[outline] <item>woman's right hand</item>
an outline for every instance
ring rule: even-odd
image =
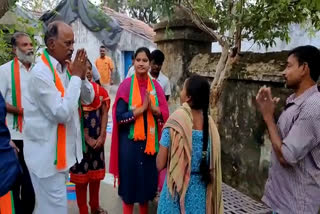
[[[150,93],[146,92],[142,106],[133,110],[133,115],[136,117],[142,114],[148,109],[150,101],[149,94]]]
[[[143,106],[142,104],[143,112],[147,110],[149,106],[150,101],[149,92],[146,91],[143,104]]]
[[[87,139],[86,140],[87,144],[91,147],[94,148],[96,146],[97,142],[98,141],[90,137]]]

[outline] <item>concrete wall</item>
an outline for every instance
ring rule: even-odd
[[[177,7],[171,20],[165,19],[153,27],[156,33],[155,40],[159,49],[164,53],[165,57],[164,63],[162,67],[162,71],[169,79],[171,85],[172,93],[169,100],[170,106],[170,112],[172,112],[180,103],[179,95],[188,73],[186,72],[191,61],[196,54],[203,54],[210,53],[211,49],[211,44],[213,40],[210,36],[196,27],[192,22],[188,15],[184,11]]]
[[[219,108],[219,117],[218,124],[221,137],[222,147],[222,163],[223,181],[241,191],[256,199],[260,199],[263,193],[265,182],[267,178],[270,159],[271,145],[265,125],[260,114],[255,107],[252,101],[255,97],[260,87],[264,85],[271,87],[274,96],[280,97],[281,101],[277,107],[276,114],[277,119],[285,104],[286,97],[290,94],[289,90],[284,88],[284,83],[281,72],[283,71],[286,63],[287,52],[275,53],[261,54],[245,53],[239,60],[239,62],[233,65],[230,76],[226,81],[218,104]],[[187,71],[188,75],[195,73],[205,76],[212,80],[219,57],[217,54],[199,54],[193,58]]]
[[[272,87],[273,94],[281,98],[281,102],[277,110],[277,117],[284,104],[288,91],[284,89],[282,84],[271,82],[250,81],[243,79],[228,80],[225,85],[219,104],[220,109],[219,113],[220,117],[219,122],[219,132],[221,137],[222,147],[222,165],[223,181],[228,184],[234,187],[238,190],[256,199],[260,199],[262,197],[266,180],[268,176],[268,170],[270,161],[271,145],[265,125],[260,114],[256,109],[251,100],[256,94],[260,87],[264,85]]]

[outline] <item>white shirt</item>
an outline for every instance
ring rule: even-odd
[[[87,79],[82,81],[79,77],[73,76],[69,81],[65,67],[62,71],[62,65],[50,55],[50,59],[58,74],[65,88],[65,94],[62,99],[61,94],[57,89],[53,80],[53,75],[50,69],[40,60],[31,71],[31,76],[24,111],[24,124],[23,128],[24,140],[24,157],[29,170],[40,178],[52,176],[58,172],[54,163],[56,151],[57,135],[57,128],[58,124],[64,124],[66,128],[67,160],[67,167],[61,171],[66,171],[77,162],[75,160],[81,161],[83,157],[79,115],[78,110],[78,105],[79,95],[83,104],[89,104],[93,101],[94,95],[94,91],[92,85]]]
[[[9,61],[9,62],[1,66],[0,67],[0,91],[3,96],[5,100],[8,104],[12,105],[12,85],[11,70],[11,66],[13,61]],[[30,76],[30,71],[27,71],[26,67],[19,61],[18,60],[19,64],[20,79],[21,95],[21,101],[22,109],[24,106],[26,101],[25,100],[25,94],[27,93],[27,89],[29,82]],[[13,124],[14,116],[13,114],[8,112],[6,118],[7,125],[9,129],[11,136],[12,140],[23,140],[23,135],[17,129],[13,129]]]
[[[95,65],[93,63],[92,66],[92,71],[93,75],[92,73],[93,79],[95,81],[101,80],[99,79],[101,78],[100,74],[97,69]]]
[[[171,94],[171,89],[170,82],[167,76],[166,76],[160,71],[158,78],[156,79],[158,83],[159,83],[163,90],[166,96],[170,96]]]
[[[135,72],[134,66],[131,66],[128,71],[126,78],[128,78],[132,76]]]
[[[159,83],[163,90],[166,96],[170,96],[171,94],[171,88],[169,79],[160,71],[158,78],[155,80],[157,80],[158,84]],[[126,78],[131,77],[135,72],[134,66],[131,66],[129,70]],[[155,79],[155,78],[152,77],[152,74],[151,76],[149,71],[149,76],[153,79]]]

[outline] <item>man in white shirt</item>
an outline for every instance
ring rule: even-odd
[[[128,70],[127,74],[125,78],[131,77],[134,73],[135,72],[134,67],[135,55],[133,52],[132,56],[131,61],[132,59],[132,62]]]
[[[20,32],[16,32],[11,39],[11,44],[15,55],[14,59],[1,66],[0,67],[0,90],[6,102],[7,113],[6,120],[11,136],[12,141],[18,149],[18,158],[23,172],[13,187],[13,194],[15,206],[15,211],[17,214],[21,213],[32,214],[35,203],[35,197],[29,173],[23,155],[23,143],[22,126],[26,94],[30,76],[30,70],[34,61],[34,53],[32,41],[26,33]]]
[[[126,77],[124,78],[128,78],[132,76],[135,72],[134,65],[132,65],[129,69]]]
[[[162,51],[158,50],[153,50],[155,51],[151,52],[151,60],[150,65],[151,67],[149,71],[149,76],[150,74],[151,78],[156,79],[161,86],[165,94],[167,101],[168,101],[171,94],[171,88],[169,79],[161,72],[161,70],[165,57]],[[132,76],[135,72],[134,66],[131,66],[126,77],[127,78]]]
[[[36,197],[36,201],[35,214],[67,214],[67,194],[65,184],[69,168],[82,159],[82,131],[80,127],[80,119],[78,106],[80,97],[82,104],[89,104],[93,101],[94,93],[92,85],[86,78],[86,53],[83,49],[78,50],[74,61],[70,62],[74,49],[74,34],[71,27],[65,23],[56,21],[48,25],[44,39],[47,48],[42,55],[40,61],[32,68],[27,100],[24,111],[24,133],[25,149],[24,147],[25,160],[28,167],[34,188]]]
[[[101,85],[100,80],[101,77],[100,74],[97,69],[95,65],[96,64],[92,64],[91,61],[89,61],[92,66],[92,75],[94,82],[95,82],[100,85]]]
[[[162,66],[165,59],[165,57],[162,51],[158,50],[155,50],[151,52],[151,62],[150,64],[151,68],[150,73],[152,78],[156,79],[161,86],[165,94],[167,101],[168,101],[171,94],[171,88],[169,79],[164,75],[161,71]]]

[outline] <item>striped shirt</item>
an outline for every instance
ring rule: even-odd
[[[284,158],[291,166],[287,168],[283,167],[278,160],[274,151],[272,151],[271,164],[269,171],[269,176],[265,188],[265,192],[262,201],[278,213],[285,214],[317,214],[320,207],[320,116],[320,94],[316,85],[307,90],[301,95],[296,98],[294,93],[287,100],[287,104],[277,123],[278,129],[283,143],[281,148]]]

